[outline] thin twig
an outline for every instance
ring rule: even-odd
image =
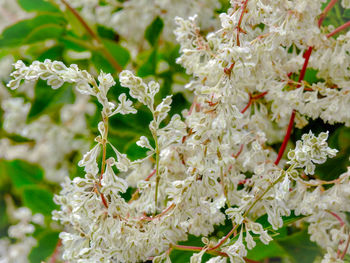
[[[350,27],[350,21],[349,21],[344,24],[340,26],[330,33],[326,35],[328,39],[330,37],[331,37],[341,31],[347,28],[348,27]]]
[[[116,70],[117,72],[121,72],[122,68],[110,52],[104,45],[101,39],[92,29],[86,22],[80,14],[65,0],[61,0],[62,2],[67,8],[77,19],[81,24],[90,36],[97,41],[102,52],[105,56],[106,58],[112,65]]]
[[[318,26],[320,27],[327,14],[331,9],[337,2],[339,0],[331,0],[321,14],[318,22]]]
[[[59,238],[53,253],[50,259],[50,263],[55,263],[59,252],[59,250],[62,244],[62,240],[60,239]]]

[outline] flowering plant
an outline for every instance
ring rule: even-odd
[[[68,262],[201,262],[256,262],[268,258],[277,257],[296,262],[345,262],[349,256],[350,231],[347,217],[350,211],[350,173],[347,169],[347,149],[340,138],[350,124],[349,106],[350,62],[350,33],[344,33],[350,22],[339,25],[332,24],[328,14],[336,8],[344,13],[350,5],[347,1],[296,0],[292,1],[231,0],[226,9],[222,2],[203,0],[190,3],[179,1],[155,1],[150,17],[141,18],[151,24],[145,29],[145,40],[136,33],[140,24],[134,29],[124,14],[138,14],[149,1],[108,1],[103,5],[97,1],[86,2],[61,0],[58,5],[45,3],[57,22],[72,25],[61,32],[50,32],[49,39],[56,35],[68,45],[71,52],[65,62],[43,55],[33,61],[18,60],[7,87],[14,90],[37,83],[35,89],[52,87],[53,93],[76,97],[68,108],[60,108],[61,119],[56,125],[48,113],[48,104],[29,125],[24,122],[31,106],[18,97],[4,100],[4,129],[35,141],[36,146],[42,146],[42,138],[49,140],[51,154],[42,159],[28,159],[40,164],[51,181],[61,182],[61,191],[53,183],[51,191],[55,193],[51,219],[45,221],[25,210],[26,224],[30,226],[20,236],[15,226],[9,229],[9,236],[25,241],[26,235],[34,232],[33,224],[40,226],[50,224],[59,240],[51,255],[51,262],[58,261],[58,255]],[[42,212],[30,200],[29,193],[39,193],[39,188],[22,189],[28,207],[34,212]],[[171,35],[171,21],[175,22],[174,32],[179,48],[179,57],[175,60],[186,72],[174,63],[173,52],[177,51]],[[112,28],[122,40],[115,41],[115,32],[100,28],[96,31],[89,25],[88,20]],[[297,242],[304,242],[314,251],[306,255],[292,253],[299,250]],[[74,26],[86,31],[92,40],[92,45],[79,39],[79,30],[74,31]],[[65,155],[72,152],[81,157],[74,170]],[[171,7],[186,10],[187,17],[175,17]],[[11,41],[11,27],[3,32],[3,45]],[[201,9],[210,14],[210,19],[193,14]],[[327,142],[328,138],[340,140],[337,149]],[[6,159],[20,158],[16,147],[12,158],[8,152]],[[83,63],[86,55],[93,62],[90,68]],[[79,52],[70,49],[72,43],[82,48]],[[68,18],[61,18],[59,10],[65,10]],[[173,100],[179,102],[179,96],[183,103],[179,110]],[[179,92],[178,96],[170,94],[169,87]],[[134,145],[132,149],[125,147],[123,140]],[[329,169],[336,170],[338,164],[340,170],[330,176]],[[66,164],[58,173],[57,164]],[[123,133],[123,125],[133,129]],[[330,131],[319,127],[326,124]],[[26,44],[36,40],[31,36]],[[21,110],[15,114],[11,108]],[[184,98],[192,102],[188,106]]]

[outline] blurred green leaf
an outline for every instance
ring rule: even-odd
[[[92,54],[91,61],[94,65],[96,69],[97,72],[101,70],[107,73],[115,73],[116,71],[106,58],[101,54],[99,53],[101,52],[94,51]]]
[[[64,43],[65,49],[70,49],[78,52],[82,52],[90,49],[91,47],[86,44],[90,42],[89,41],[87,38],[83,37],[79,37],[72,32],[67,32],[60,40],[60,41],[63,45]]]
[[[23,201],[25,206],[31,209],[33,213],[40,213],[46,216],[50,216],[52,211],[57,208],[57,207],[53,201],[53,194],[49,191],[40,187],[36,186],[32,185],[34,186],[28,186],[23,189]]]
[[[76,35],[76,36],[81,37],[85,34],[87,33],[86,30],[82,24],[79,20],[72,12],[68,11],[63,13],[67,21],[70,26],[71,31]]]
[[[30,12],[33,11],[38,11],[55,12],[59,12],[60,10],[55,6],[49,2],[44,0],[17,0],[19,5],[26,11]]]
[[[162,19],[160,17],[156,17],[152,22],[146,29],[145,32],[145,36],[146,40],[150,43],[151,46],[155,46],[156,45],[161,33],[163,29],[164,24]]]
[[[55,15],[40,15],[31,19],[23,20],[5,29],[0,37],[0,48],[10,48],[26,44],[42,41],[48,39],[56,39],[63,33],[65,25],[65,21],[63,17]]]
[[[338,1],[330,10],[327,14],[327,15],[323,21],[322,25],[325,26],[333,25],[335,28],[343,24],[347,21],[346,16],[347,15],[343,12],[346,11],[342,8],[341,3],[341,1]],[[327,6],[330,1],[331,0],[327,0],[326,2],[322,4],[322,9],[323,9]]]
[[[29,121],[31,121],[39,116],[43,113],[48,113],[49,111],[53,111],[57,114],[57,110],[65,104],[71,104],[75,101],[75,96],[71,84],[66,83],[61,87],[57,90],[53,90],[52,88],[47,85],[45,81],[39,80],[35,88],[35,99],[29,112],[28,117]]]
[[[339,175],[347,171],[347,167],[350,166],[349,156],[350,154],[350,128],[342,126],[333,132],[330,136],[328,140],[329,146],[338,150],[336,157],[327,159],[326,163],[319,165],[317,165],[315,173],[319,179],[326,180],[333,180],[339,177]]]
[[[7,229],[9,224],[8,220],[8,217],[6,211],[6,204],[4,199],[2,195],[0,193],[0,237],[7,235]]]
[[[46,40],[47,39],[56,39],[60,37],[63,33],[65,29],[61,27],[63,26],[51,24],[46,24],[48,25],[41,25],[34,29],[23,39],[22,44],[29,44]]]
[[[42,53],[40,55],[36,60],[43,62],[45,59],[58,60],[62,60],[62,55],[64,50],[63,46],[59,45],[56,45],[46,50]]]
[[[147,151],[149,151],[148,149],[144,148],[141,147],[136,144],[136,141],[140,138],[135,138],[136,140],[126,145],[126,150],[125,152],[130,159],[133,160],[134,160],[146,157]]]
[[[317,78],[317,75],[318,71],[314,69],[310,68],[307,68],[305,74],[304,80],[311,84],[313,83],[317,83],[318,82],[323,80]]]
[[[157,51],[158,50],[154,49],[149,56],[145,62],[139,68],[137,72],[137,75],[141,77],[143,77],[151,75],[155,75],[156,71],[157,57]]]
[[[6,172],[6,173],[11,180],[15,188],[19,189],[26,186],[30,185],[34,185],[39,183],[42,181],[43,177],[43,172],[41,168],[39,168],[39,166],[31,164],[22,160],[14,160],[12,161],[1,161],[4,166],[5,166]]]
[[[127,63],[128,63],[130,59],[130,55],[129,51],[125,48],[121,46],[114,41],[109,40],[107,39],[103,39],[102,41],[105,46],[110,53],[111,53],[114,58],[119,64],[121,67],[125,67]]]
[[[287,252],[275,241],[271,241],[268,245],[266,245],[259,240],[256,240],[256,245],[252,250],[248,250],[247,258],[251,259],[252,260],[259,261],[263,260],[267,258],[278,257],[283,257],[287,256]]]
[[[306,216],[300,215],[296,216],[293,211],[292,211],[290,216],[284,216],[282,217],[283,223],[283,227],[287,226],[305,217]],[[267,219],[268,217],[268,215],[266,214],[257,219],[256,222],[260,223],[266,231],[267,230],[272,230],[272,226],[270,224]]]
[[[112,29],[99,25],[97,25],[97,31],[98,35],[102,38],[108,39],[116,41],[118,36]]]
[[[288,254],[292,261],[296,263],[303,262],[313,262],[316,257],[322,255],[322,251],[314,242],[310,241],[310,237],[307,233],[306,228],[304,230],[276,241]]]
[[[32,263],[42,262],[53,254],[54,251],[59,239],[59,232],[55,232],[47,231],[43,233],[38,237],[37,238],[38,244],[31,251],[28,257],[29,261]]]

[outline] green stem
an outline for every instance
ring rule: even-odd
[[[108,120],[108,116],[104,116],[104,114],[102,114],[103,121],[104,127],[104,132],[102,140],[102,157],[101,172],[99,180],[101,184],[101,182],[105,170],[106,162],[106,150],[107,146],[108,128],[109,125]]]
[[[255,205],[262,199],[265,194],[269,192],[281,179],[288,174],[288,172],[294,168],[294,165],[292,165],[286,170],[288,171],[283,171],[281,175],[271,184],[267,187],[263,193],[257,197],[247,210],[245,212],[243,215],[243,218],[246,218],[248,214]],[[227,235],[215,246],[210,249],[210,250],[214,250],[218,248],[234,233],[235,233],[239,226],[240,225],[235,225]]]
[[[159,174],[159,156],[160,152],[159,147],[157,136],[157,134],[153,134],[154,140],[155,140],[155,144],[156,150],[155,148],[156,154],[156,178],[155,195],[155,211],[156,211],[158,199],[158,193],[160,177]]]

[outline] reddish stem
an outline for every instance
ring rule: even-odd
[[[118,72],[121,72],[123,69],[115,59],[108,49],[105,48],[101,39],[92,29],[86,22],[80,14],[65,0],[61,0],[62,2],[67,8],[76,18],[81,24],[91,37],[95,39],[100,45],[101,46],[101,50],[106,58],[111,64]]]
[[[282,157],[286,147],[288,141],[290,137],[292,128],[293,128],[295,116],[296,113],[294,109],[293,111],[290,118],[290,119],[286,134],[278,154],[275,164],[278,165]],[[302,82],[303,78],[304,79],[307,67],[312,51],[313,47],[309,47],[304,54],[304,63],[302,69],[300,73],[298,82]],[[350,26],[350,21],[348,21],[348,22],[334,30],[334,31],[328,34],[327,37],[330,37],[342,30]],[[328,11],[332,8],[337,1],[335,0],[331,0],[331,1],[327,6],[323,12],[324,16],[325,16]],[[319,21],[319,26],[321,25],[323,20],[322,15]],[[299,88],[302,85],[298,85]]]
[[[104,206],[108,209],[108,204],[106,199],[104,195],[100,190],[101,189],[99,189],[101,185],[99,184],[95,184],[93,191],[97,194],[100,195],[101,199],[102,202]]]
[[[278,155],[275,161],[275,164],[278,165],[283,155],[290,137],[294,123],[295,118],[296,114],[296,111],[293,109],[289,122],[286,134],[282,143],[281,147],[280,147]],[[304,78],[309,60],[312,52],[313,47],[309,47],[304,54],[304,63],[302,69],[300,73],[298,82],[302,82]],[[301,85],[297,86],[300,87],[300,86]]]
[[[60,238],[57,243],[53,253],[50,260],[50,263],[55,263],[59,252],[59,248],[60,248],[62,244],[62,240]]]
[[[304,63],[302,69],[300,73],[298,82],[301,82],[304,78],[308,64],[312,51],[313,48],[311,47],[309,47],[306,51],[303,56],[305,60],[304,59]],[[300,86],[301,85],[297,86],[300,87]]]
[[[294,110],[293,110],[291,115],[287,130],[286,134],[282,143],[281,147],[280,147],[278,155],[275,161],[275,164],[278,165],[282,157],[287,145],[289,139],[291,134],[292,128],[293,128],[296,111]]]
[[[350,233],[349,236],[348,235],[346,246],[341,256],[340,257],[341,260],[343,260],[346,254],[349,247],[350,241]]]
[[[243,19],[244,13],[245,13],[248,0],[245,0],[243,4],[242,11],[242,12],[239,19],[237,27],[237,46],[240,46],[239,35],[239,34],[242,30],[241,28],[241,24]]]
[[[242,151],[243,151],[244,145],[243,143],[240,147],[240,148],[237,154],[231,155],[235,158],[238,158]]]
[[[318,22],[318,26],[320,27],[327,14],[330,10],[336,3],[339,0],[331,0],[321,14],[321,15]]]
[[[251,95],[247,104],[241,111],[242,114],[244,114],[247,109],[251,106],[252,102],[252,98]]]
[[[340,216],[333,212],[329,210],[326,210],[326,212],[327,212],[336,218],[339,222],[341,226],[341,227],[345,225],[345,223]]]
[[[171,210],[175,207],[175,204],[174,203],[172,204],[167,208],[159,214],[153,217],[151,217],[145,216],[140,219],[140,220],[151,221],[153,220],[161,217]]]
[[[224,244],[229,237],[233,234],[235,233],[236,229],[236,227],[233,227],[229,233],[215,246],[209,249],[209,251],[212,250],[214,250],[218,248],[223,244]]]
[[[156,173],[156,169],[154,169],[150,175],[148,175],[146,179],[145,180],[145,181],[149,181]]]
[[[253,96],[250,94],[249,93],[249,97],[250,95],[248,103],[245,107],[245,108],[241,110],[241,113],[244,114],[246,110],[250,107],[253,101],[261,98],[265,96],[268,92],[266,91],[264,92],[263,92],[254,96]]]
[[[248,263],[259,263],[261,262],[253,260],[246,258],[243,259]]]
[[[138,188],[132,195],[132,196],[128,203],[130,204],[132,201],[136,199],[136,197],[138,194],[140,190]],[[154,169],[151,174],[146,177],[145,181],[149,181],[156,173],[156,169]]]
[[[264,92],[263,92],[259,94],[252,97],[253,100],[256,100],[261,98],[265,96],[268,92],[266,91]]]
[[[194,97],[193,101],[189,110],[188,115],[191,115],[194,108],[197,106],[196,97]]]
[[[330,33],[326,35],[328,39],[330,37],[331,37],[341,31],[347,28],[348,27],[350,27],[350,21],[349,21],[344,24],[340,26]]]
[[[230,66],[229,68],[224,68],[224,73],[228,75],[229,76],[230,76],[233,68],[235,64],[235,62],[233,62]]]
[[[101,199],[104,206],[108,209],[108,204],[106,199],[103,193],[100,192]]]

